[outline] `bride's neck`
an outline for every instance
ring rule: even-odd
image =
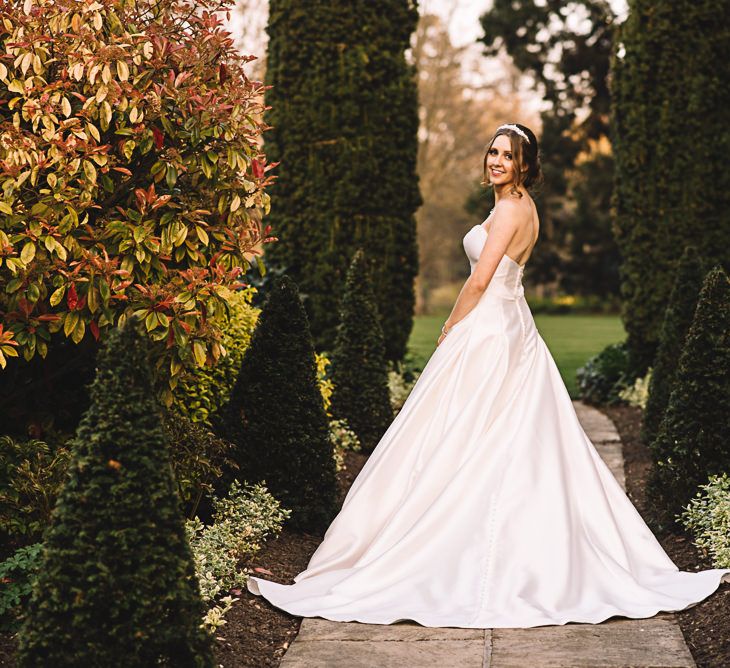
[[[495,205],[503,198],[509,197],[511,194],[512,183],[508,183],[510,184],[505,184],[494,187],[494,191]],[[519,186],[517,189],[523,196],[527,194],[526,190],[523,186]]]

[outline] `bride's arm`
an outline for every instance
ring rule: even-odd
[[[520,218],[525,212],[516,201],[507,199],[499,202],[495,209],[489,233],[474,270],[466,280],[458,296],[454,306],[444,326],[446,333],[455,324],[465,317],[476,305],[489,284],[501,260],[520,225]]]

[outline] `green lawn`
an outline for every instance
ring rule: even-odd
[[[553,356],[571,396],[576,397],[575,372],[587,359],[601,350],[608,344],[621,341],[625,338],[625,331],[618,315],[535,315],[537,327]],[[416,317],[408,346],[410,356],[419,368],[423,367],[435,348],[435,344],[441,327],[448,313]]]

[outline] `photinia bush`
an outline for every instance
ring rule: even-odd
[[[133,314],[142,317],[148,336],[159,344],[158,368],[170,376],[172,387],[184,367],[214,362],[223,353],[217,318],[225,312],[225,300],[248,266],[245,256],[258,244],[277,240],[261,222],[270,209],[265,187],[274,179],[260,147],[264,85],[248,80],[242,66],[254,56],[239,56],[221,22],[230,0],[29,0],[4,4],[0,17],[0,319],[1,366],[9,355],[44,356],[55,332],[78,343],[88,336],[99,339],[105,331]]]

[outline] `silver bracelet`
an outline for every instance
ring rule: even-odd
[[[441,331],[444,336],[446,336],[448,332],[444,329],[446,323],[443,324],[445,325],[442,325]]]

